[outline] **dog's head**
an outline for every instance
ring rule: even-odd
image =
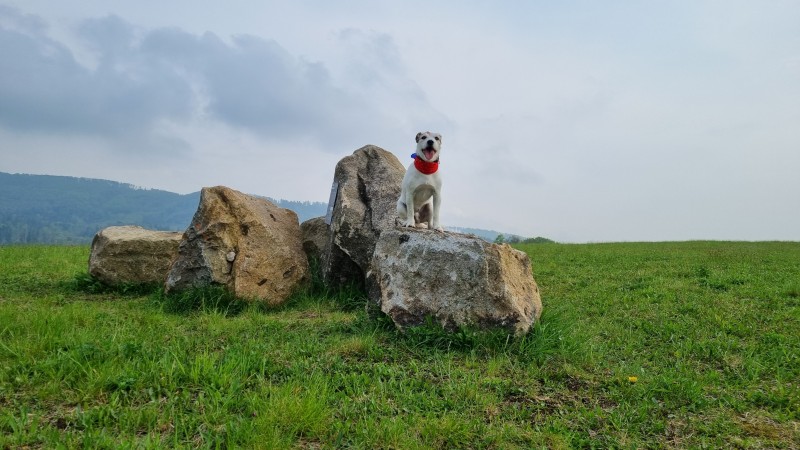
[[[428,162],[438,161],[441,148],[441,134],[425,131],[427,132],[419,132],[416,136],[416,144],[417,142],[416,152],[417,156]]]

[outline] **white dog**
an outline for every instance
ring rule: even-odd
[[[441,135],[437,133],[421,132],[416,135],[417,144],[414,163],[409,166],[403,179],[400,197],[397,203],[397,208],[399,219],[403,226],[408,227],[428,228],[443,232],[443,228],[439,220],[442,181],[438,169],[441,146]]]

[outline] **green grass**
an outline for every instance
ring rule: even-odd
[[[686,243],[569,245],[547,244],[518,246],[530,254],[545,306],[541,321],[528,336],[518,339],[466,330],[450,335],[430,325],[399,335],[386,320],[370,320],[359,304],[364,301],[356,290],[333,294],[318,288],[296,295],[287,305],[274,309],[248,306],[213,288],[177,298],[135,289],[108,290],[86,280],[87,247],[0,247],[0,448],[38,447],[97,448],[343,448],[800,448],[800,243]]]

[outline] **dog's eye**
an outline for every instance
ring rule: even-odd
[[[436,138],[435,136],[435,140],[439,141],[440,139],[441,138],[437,136]]]

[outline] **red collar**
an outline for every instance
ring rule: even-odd
[[[426,161],[415,154],[411,156],[414,158],[414,165],[417,170],[424,174],[429,175],[435,173],[439,167],[439,163],[438,158],[436,161],[430,162]]]

